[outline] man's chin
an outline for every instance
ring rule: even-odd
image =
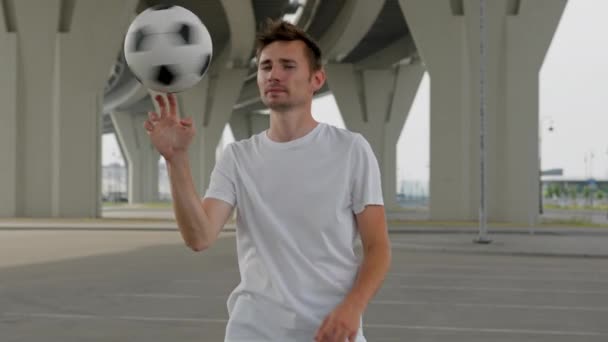
[[[290,110],[293,106],[291,103],[272,101],[264,101],[265,105],[270,109],[276,111],[282,112]]]

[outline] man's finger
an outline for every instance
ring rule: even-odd
[[[329,318],[326,318],[323,322],[321,326],[318,330],[316,335],[315,336],[315,341],[323,341],[324,337],[325,337],[326,331],[325,331],[327,327],[329,322]]]
[[[169,105],[169,116],[172,117],[177,117],[177,107],[175,95],[173,93],[169,93],[167,96],[168,101]]]
[[[154,128],[154,126],[150,120],[146,120],[144,123],[144,127],[148,133],[152,132]]]
[[[155,122],[153,121],[158,121],[160,119],[159,116],[156,112],[148,112],[148,116],[150,121]]]
[[[180,122],[183,126],[190,127],[192,126],[193,122],[192,117],[186,117],[188,118],[181,119]]]
[[[158,104],[160,111],[160,118],[166,118],[168,115],[167,111],[167,107],[164,99],[162,95],[156,95],[156,97],[155,98]]]
[[[347,339],[348,334],[345,328],[344,327],[336,326],[334,332],[334,337],[333,341],[340,342],[345,342]]]

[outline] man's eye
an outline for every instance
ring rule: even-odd
[[[271,69],[271,67],[269,66],[263,66],[262,65],[261,70],[266,71],[272,70]]]
[[[285,68],[288,69],[292,69],[296,67],[293,65],[286,65]]]

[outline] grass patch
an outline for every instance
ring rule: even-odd
[[[583,218],[572,218],[570,219],[543,219],[541,223],[541,226],[551,227],[552,226],[578,227],[583,228],[608,228],[608,224],[593,223],[591,220]]]
[[[572,211],[579,210],[585,210],[603,212],[601,211],[607,212],[608,210],[608,205],[602,204],[603,205],[591,206],[585,206],[571,205],[563,206],[552,204],[545,204],[543,209],[562,210],[567,210],[565,211],[572,210]]]

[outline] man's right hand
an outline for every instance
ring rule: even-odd
[[[152,143],[161,155],[169,162],[177,155],[185,154],[196,132],[193,122],[191,117],[180,119],[177,110],[176,98],[174,94],[167,94],[168,106],[162,95],[156,95],[155,100],[158,104],[160,111],[160,115],[155,112],[149,112],[149,118],[145,121],[144,126],[150,138]]]

